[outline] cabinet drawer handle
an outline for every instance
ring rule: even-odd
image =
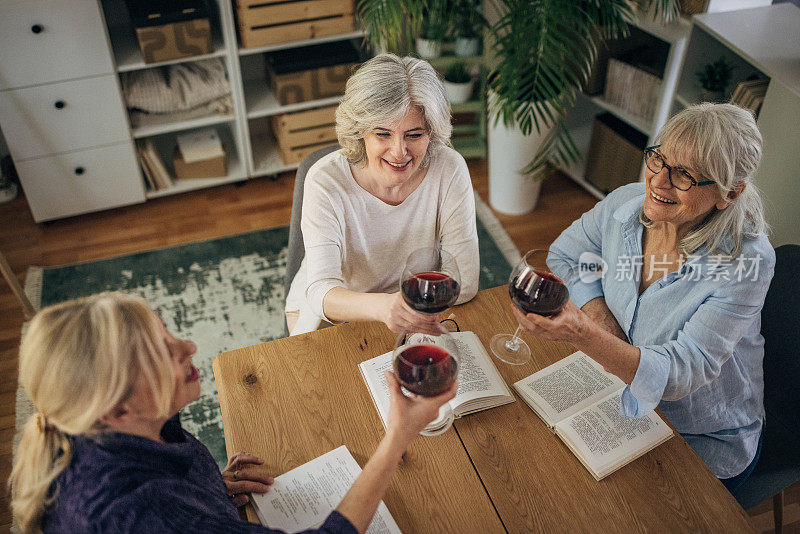
[[[35,24],[33,25],[32,25],[30,29],[31,29],[32,33],[37,34],[41,33],[44,29],[45,28],[41,25],[39,24]]]
[[[54,107],[59,110],[64,108],[65,107],[65,103],[63,100],[59,100],[54,103]]]
[[[79,176],[84,174],[85,172],[85,168],[81,166],[74,168],[74,173]]]

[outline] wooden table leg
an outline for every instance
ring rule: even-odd
[[[4,255],[0,251],[0,270],[3,276],[20,302],[27,319],[31,319],[35,315],[36,311],[32,304],[25,294],[23,289],[19,284]]]

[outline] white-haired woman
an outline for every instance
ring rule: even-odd
[[[222,474],[207,449],[180,425],[177,412],[198,398],[200,391],[197,370],[190,360],[196,349],[194,343],[175,338],[142,299],[117,293],[108,293],[47,307],[33,318],[20,349],[19,379],[37,411],[24,426],[10,480],[13,513],[24,532],[276,532],[268,528],[240,521],[236,506],[248,501],[247,493],[268,491],[273,480],[255,466],[264,460],[242,452],[233,456]],[[437,398],[405,398],[392,374],[386,373],[392,397],[387,434],[335,511],[329,516],[318,532],[365,532],[407,445],[438,413],[439,406],[454,396],[455,388]]]
[[[733,492],[749,476],[757,460],[764,421],[762,364],[764,340],[760,334],[760,314],[774,270],[774,252],[767,238],[761,200],[751,180],[761,160],[762,138],[751,113],[731,104],[701,104],[687,108],[669,120],[660,135],[660,145],[645,149],[645,181],[618,188],[563,232],[551,246],[548,262],[553,272],[568,284],[571,301],[560,315],[550,318],[515,313],[526,330],[544,338],[568,341],[627,383],[622,399],[623,413],[635,417],[659,407],[723,483]],[[606,263],[602,278],[593,278],[589,269],[581,270],[581,263],[601,262]]]
[[[286,299],[287,322],[292,335],[313,330],[326,322],[359,321],[381,321],[395,332],[414,327],[427,330],[435,319],[411,310],[399,294],[399,278],[406,258],[414,250],[439,244],[455,257],[461,276],[460,303],[470,299],[477,293],[479,266],[474,200],[469,173],[464,159],[450,147],[451,115],[442,84],[435,70],[423,60],[383,53],[363,64],[347,82],[345,95],[336,112],[336,127],[341,149],[321,159],[308,172],[305,183],[301,225],[306,254]]]

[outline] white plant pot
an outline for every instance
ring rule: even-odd
[[[463,57],[475,56],[478,55],[480,42],[477,37],[470,38],[460,37],[456,37],[454,52],[456,56]]]
[[[428,59],[440,57],[442,45],[440,41],[425,39],[418,37],[416,39],[416,50],[421,59]]]
[[[453,104],[467,102],[470,98],[472,96],[474,84],[474,80],[470,80],[469,82],[461,83],[454,83],[443,79],[443,83],[448,101]]]
[[[489,202],[492,208],[504,214],[519,215],[532,211],[537,204],[542,180],[535,180],[521,172],[531,161],[537,152],[542,141],[551,128],[546,129],[538,134],[534,128],[530,135],[524,136],[517,124],[509,128],[504,125],[502,120],[495,122],[495,117],[488,117],[488,150]]]

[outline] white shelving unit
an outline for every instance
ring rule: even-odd
[[[362,30],[343,34],[247,49],[239,47],[232,4],[229,0],[217,0],[211,4],[212,53],[156,63],[144,63],[136,37],[123,0],[97,0],[105,16],[115,71],[119,75],[139,70],[220,57],[224,61],[231,87],[233,110],[231,114],[213,114],[181,119],[167,117],[137,118],[137,126],[131,126],[131,139],[153,138],[168,170],[172,171],[171,161],[177,134],[190,130],[211,126],[216,128],[228,150],[228,175],[215,178],[179,180],[169,189],[145,192],[145,197],[149,199],[240,181],[257,176],[272,175],[296,169],[299,164],[284,164],[270,131],[268,117],[289,112],[335,104],[341,100],[340,96],[315,100],[289,105],[280,105],[269,87],[264,70],[264,53],[284,49],[343,40],[361,40],[365,34]]]
[[[757,122],[763,137],[763,150],[762,163],[753,181],[762,192],[767,220],[772,229],[770,239],[774,246],[790,243],[800,243],[800,189],[798,182],[800,171],[800,63],[800,9],[789,2],[746,10],[698,15],[693,18],[690,36],[673,105],[674,112],[699,101],[700,88],[694,73],[705,64],[717,59],[722,55],[735,66],[729,91],[733,90],[738,82],[753,74],[770,79]]]
[[[222,123],[233,122],[236,117],[232,114],[218,115],[202,116],[190,119],[177,121],[160,118],[158,116],[143,118],[137,126],[132,128],[132,136],[135,138],[143,138],[170,132],[200,128]]]
[[[600,200],[605,197],[605,193],[595,187],[585,179],[585,159],[590,143],[592,126],[596,115],[605,112],[609,112],[624,122],[646,135],[649,145],[671,114],[673,97],[680,73],[680,66],[686,47],[690,26],[688,19],[682,18],[669,24],[656,24],[648,15],[640,15],[633,24],[634,27],[667,44],[669,49],[661,82],[655,112],[651,120],[640,117],[605,101],[602,95],[581,95],[573,108],[567,114],[567,127],[582,156],[580,161],[562,170],[576,182]],[[642,172],[639,178],[643,179]]]

